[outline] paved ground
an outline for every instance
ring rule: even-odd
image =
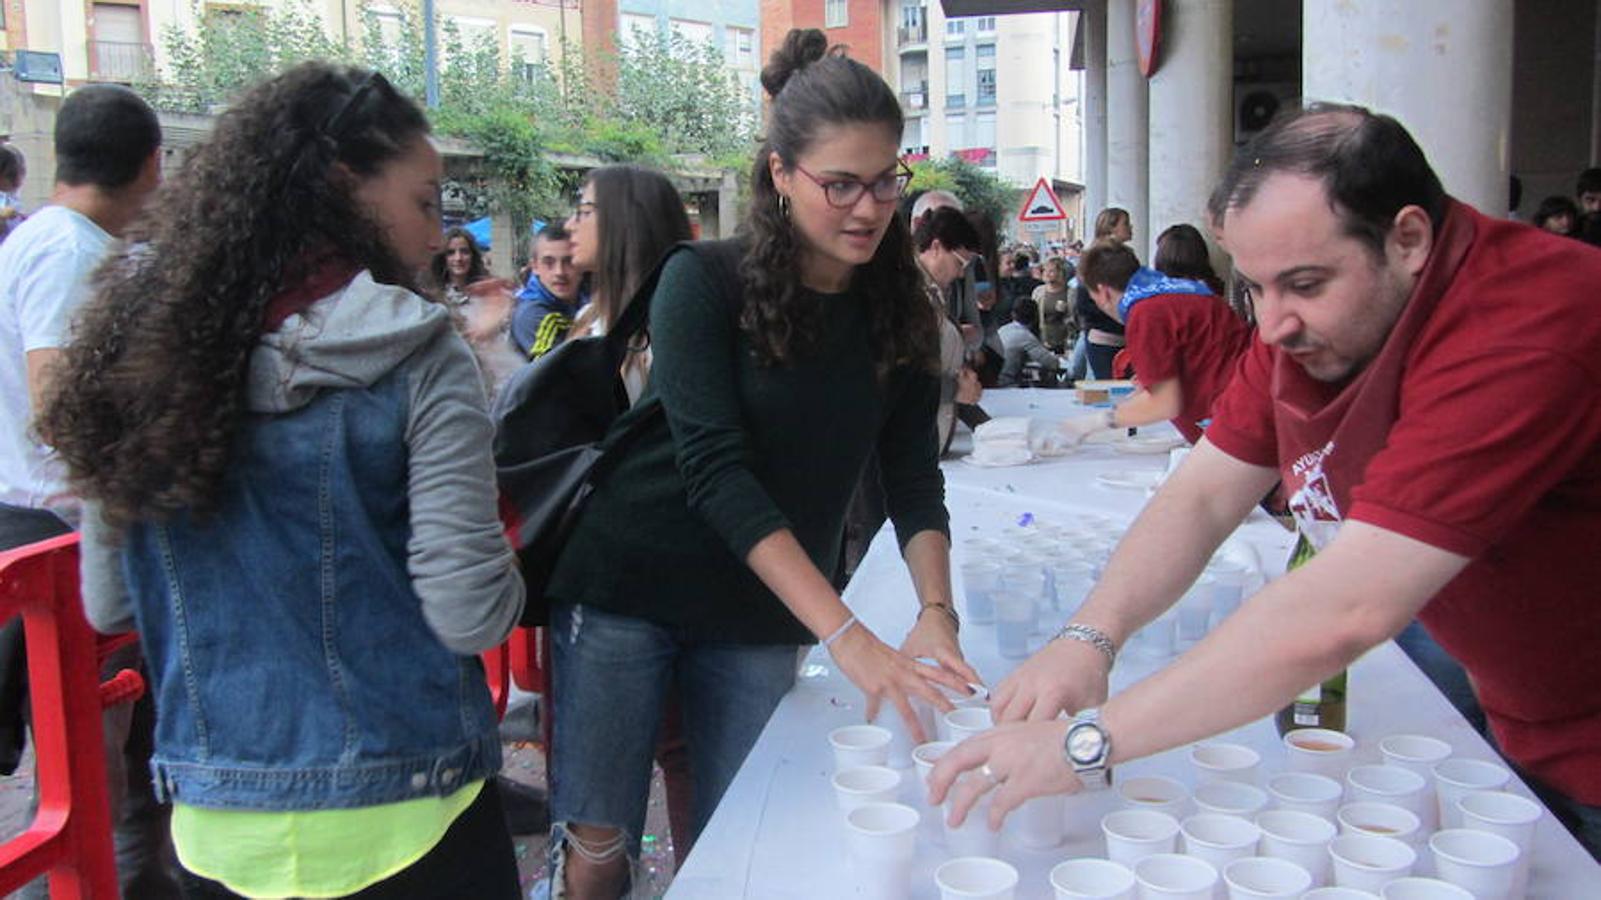
[[[650,878],[651,897],[659,897],[665,893],[673,873],[673,858],[659,770],[654,777],[641,857]],[[26,829],[29,822],[28,804],[33,788],[31,750],[16,774],[9,777],[0,777],[0,842]],[[505,774],[521,782],[543,788],[546,777],[543,752],[539,745],[523,741],[511,741],[505,744]],[[515,836],[515,846],[525,894],[544,876],[547,835]],[[520,729],[508,728],[508,734],[516,734]]]

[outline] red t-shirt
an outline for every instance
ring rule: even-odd
[[[1191,444],[1198,442],[1202,432],[1199,423],[1210,418],[1213,403],[1230,381],[1238,360],[1251,346],[1251,331],[1220,297],[1194,294],[1161,294],[1142,300],[1131,308],[1125,328],[1127,357],[1142,385],[1150,386],[1176,377],[1182,392],[1183,408],[1171,422]]]
[[[1519,224],[1489,218],[1453,202],[1419,283],[1379,356],[1343,386],[1319,384],[1291,359],[1258,342],[1244,358],[1230,387],[1214,406],[1208,439],[1243,462],[1279,468],[1302,530],[1315,544],[1326,545],[1344,518],[1360,520],[1473,560],[1419,615],[1428,630],[1468,670],[1501,748],[1534,776],[1583,804],[1601,804],[1601,473],[1601,251]],[[1356,702],[1385,702],[1376,689]]]

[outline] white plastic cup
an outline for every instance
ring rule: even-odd
[[[959,696],[943,686],[938,686],[941,691],[949,700],[954,709],[978,708],[989,709],[989,696],[987,690],[977,690],[972,694],[965,696]],[[942,741],[953,741],[945,717],[946,713],[930,706],[930,714],[935,722],[935,739]]]
[[[1197,773],[1197,784],[1202,785],[1220,781],[1230,781],[1248,784],[1256,782],[1261,756],[1256,750],[1241,744],[1222,742],[1206,742],[1194,746],[1190,749],[1189,758]]]
[[[1418,859],[1418,853],[1404,842],[1391,838],[1366,834],[1348,834],[1335,838],[1328,847],[1333,866],[1333,879],[1336,886],[1350,887],[1377,893],[1390,881],[1409,875]]]
[[[1177,649],[1177,614],[1169,611],[1137,630],[1129,640],[1125,650],[1131,657],[1153,660],[1167,659],[1175,654]]]
[[[1471,792],[1502,790],[1510,780],[1512,774],[1506,767],[1487,761],[1464,758],[1451,758],[1434,765],[1434,782],[1438,805],[1439,822],[1442,829],[1453,829],[1461,827],[1463,818],[1456,802],[1464,795]]]
[[[1384,764],[1407,768],[1426,778],[1431,777],[1433,767],[1451,756],[1454,748],[1448,742],[1431,736],[1412,734],[1400,734],[1387,737],[1378,742]]]
[[[885,704],[880,709],[877,717],[871,723],[890,732],[891,739],[886,751],[886,765],[894,769],[906,769],[912,766],[911,752],[916,743],[908,724],[893,705]],[[913,705],[914,714],[921,714]]]
[[[1106,843],[1108,859],[1132,868],[1140,859],[1157,854],[1170,854],[1175,850],[1180,826],[1175,817],[1163,812],[1144,809],[1124,809],[1105,815],[1100,824]]]
[[[1350,768],[1346,778],[1348,800],[1355,802],[1367,802],[1386,803],[1409,810],[1421,818],[1432,801],[1428,791],[1428,780],[1410,769],[1387,765],[1362,765]]]
[[[1181,821],[1181,847],[1184,854],[1204,860],[1221,871],[1232,861],[1256,856],[1261,830],[1255,823],[1239,817],[1214,814],[1197,814]]]
[[[915,854],[915,835],[921,816],[911,808],[897,803],[869,803],[851,810],[846,817],[847,839],[863,895],[879,900],[902,900],[909,895],[911,865]]]
[[[1012,900],[1019,877],[1016,869],[1008,863],[989,857],[966,856],[952,859],[941,865],[935,870],[935,881],[943,900]]]
[[[1306,869],[1290,861],[1268,857],[1247,857],[1232,861],[1221,872],[1228,889],[1230,900],[1297,900],[1312,887],[1312,876]]]
[[[950,742],[957,743],[988,730],[994,725],[991,711],[986,707],[960,707],[945,714],[945,721]]]
[[[1287,860],[1303,867],[1312,875],[1314,886],[1327,883],[1330,871],[1329,845],[1336,837],[1335,825],[1326,820],[1307,812],[1288,810],[1269,810],[1258,815],[1256,821],[1263,834],[1259,845],[1260,855]]]
[[[1192,798],[1200,811],[1252,818],[1270,805],[1270,796],[1259,787],[1232,781],[1218,781],[1200,785],[1195,790]]]
[[[1117,787],[1117,791],[1125,807],[1132,809],[1148,809],[1164,812],[1180,820],[1187,813],[1190,801],[1189,789],[1177,780],[1163,776],[1140,776],[1122,780]]]
[[[838,771],[831,779],[838,808],[846,813],[868,804],[893,802],[897,794],[901,781],[901,774],[893,769],[882,766],[863,766]]]
[[[1342,834],[1362,833],[1394,838],[1420,849],[1427,837],[1420,818],[1414,811],[1386,803],[1364,801],[1344,805],[1338,810],[1336,818]]]
[[[955,742],[949,741],[931,741],[914,748],[912,756],[920,782],[926,790],[927,782],[932,769],[938,759],[955,746]]]
[[[1535,835],[1539,821],[1544,816],[1544,809],[1539,803],[1513,793],[1497,792],[1471,792],[1460,797],[1456,804],[1462,815],[1464,828],[1489,832],[1508,839],[1518,846],[1520,851],[1514,888],[1514,896],[1520,895],[1526,890]]]
[[[1437,830],[1439,813],[1435,793],[1433,767],[1451,757],[1454,748],[1447,742],[1431,736],[1414,734],[1400,734],[1386,737],[1379,742],[1383,764],[1405,768],[1423,777],[1426,783],[1424,808],[1420,814],[1424,828],[1429,831]]]
[[[1351,888],[1327,886],[1316,888],[1302,895],[1301,900],[1382,900],[1376,894]]]
[[[1046,795],[1025,801],[1008,816],[1007,825],[1017,843],[1027,848],[1039,850],[1054,848],[1064,842],[1066,795]]]
[[[949,822],[952,801],[949,794],[940,811],[946,845],[953,856],[989,857],[996,854],[999,844],[999,834],[989,829],[988,818],[993,791],[988,791],[978,799],[969,810],[961,825],[952,827]],[[965,773],[953,783],[953,794],[955,785],[981,776]]]
[[[1125,866],[1109,860],[1090,858],[1079,858],[1060,863],[1051,870],[1050,879],[1057,900],[1136,900],[1137,881],[1132,871]]]
[[[1439,879],[1466,889],[1478,900],[1510,900],[1514,895],[1519,858],[1523,855],[1517,845],[1507,838],[1489,832],[1463,828],[1442,830],[1430,837],[1429,844]]]
[[[834,753],[836,771],[870,765],[883,766],[888,762],[888,749],[893,737],[888,730],[879,726],[862,724],[837,728],[829,733],[828,738]]]
[[[1161,853],[1143,857],[1133,867],[1141,900],[1213,900],[1215,888],[1219,881],[1218,872],[1213,866],[1200,859],[1171,853]]]
[[[1267,791],[1277,808],[1307,812],[1321,817],[1332,822],[1343,797],[1343,789],[1339,782],[1325,776],[1307,772],[1280,773],[1268,780]]]
[[[1289,730],[1282,738],[1287,754],[1287,769],[1292,772],[1303,772],[1317,774],[1338,780],[1344,777],[1354,751],[1355,742],[1349,735],[1328,729],[1311,728]]]
[[[1004,659],[1023,659],[1029,655],[1029,640],[1037,626],[1039,598],[1022,592],[1008,585],[996,596],[996,609],[995,632],[998,653]]]
[[[1094,566],[1081,559],[1059,561],[1052,569],[1052,575],[1057,601],[1057,609],[1064,620],[1071,617],[1083,603],[1095,583]]]
[[[1409,876],[1389,882],[1381,891],[1381,900],[1475,900],[1475,895],[1463,888],[1441,880],[1414,876]]]
[[[962,613],[964,621],[974,624],[992,624],[995,620],[994,594],[1000,589],[1001,567],[993,562],[967,562],[961,568],[965,605]]]

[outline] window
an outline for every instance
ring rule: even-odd
[[[754,31],[750,29],[729,27],[732,65],[737,68],[748,69],[754,67],[755,55],[755,42]]]
[[[946,52],[946,105],[950,107],[966,107],[966,84],[965,47],[947,47]]]
[[[976,79],[976,104],[982,106],[993,106],[996,101],[996,49],[993,43],[977,46],[975,63]]]
[[[951,19],[946,21],[946,37],[961,36],[965,34],[965,20],[961,19]]]
[[[387,47],[393,48],[398,46],[400,40],[402,28],[402,14],[397,8],[374,5],[368,8],[377,30],[380,41]]]
[[[509,29],[509,59],[514,75],[526,83],[532,83],[536,79],[547,60],[548,37],[545,30],[536,26],[522,25],[511,25]]]
[[[993,150],[996,146],[996,115],[992,112],[982,112],[975,115],[975,133],[972,146],[976,148],[983,148]],[[987,158],[993,162],[994,155],[992,152]]]
[[[657,18],[653,15],[643,14],[623,13],[621,17],[619,32],[625,43],[636,43],[642,41],[653,41],[658,35]]]
[[[150,57],[144,38],[142,7],[116,4],[95,3],[92,8],[94,18],[91,48],[94,78],[102,80],[132,83],[148,72]]]
[[[494,20],[481,18],[461,16],[453,16],[451,19],[460,37],[462,48],[470,54],[486,40],[493,42],[497,24]]]
[[[825,0],[825,28],[832,28],[845,27],[848,23],[848,0]]]
[[[713,27],[711,23],[690,20],[672,19],[669,26],[671,34],[697,46],[702,46],[712,41],[713,35]]]
[[[902,154],[909,154],[926,152],[925,148],[926,142],[924,138],[924,120],[920,117],[907,119],[903,133],[902,146]]]
[[[993,33],[996,29],[996,18],[992,16],[977,17],[976,28],[979,33]]]
[[[965,113],[948,113],[946,117],[946,143],[949,148],[963,148],[967,146],[965,125],[966,121]]]

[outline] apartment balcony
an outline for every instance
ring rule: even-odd
[[[911,50],[920,46],[926,48],[927,38],[927,20],[911,24],[903,24],[897,28],[897,45],[903,51]]]
[[[916,114],[925,111],[928,106],[928,85],[926,80],[912,84],[906,85],[900,95],[901,104],[904,111],[910,114]]]
[[[126,83],[130,84],[150,78],[153,74],[153,45],[140,42],[90,41],[88,45],[91,79],[96,81]]]

